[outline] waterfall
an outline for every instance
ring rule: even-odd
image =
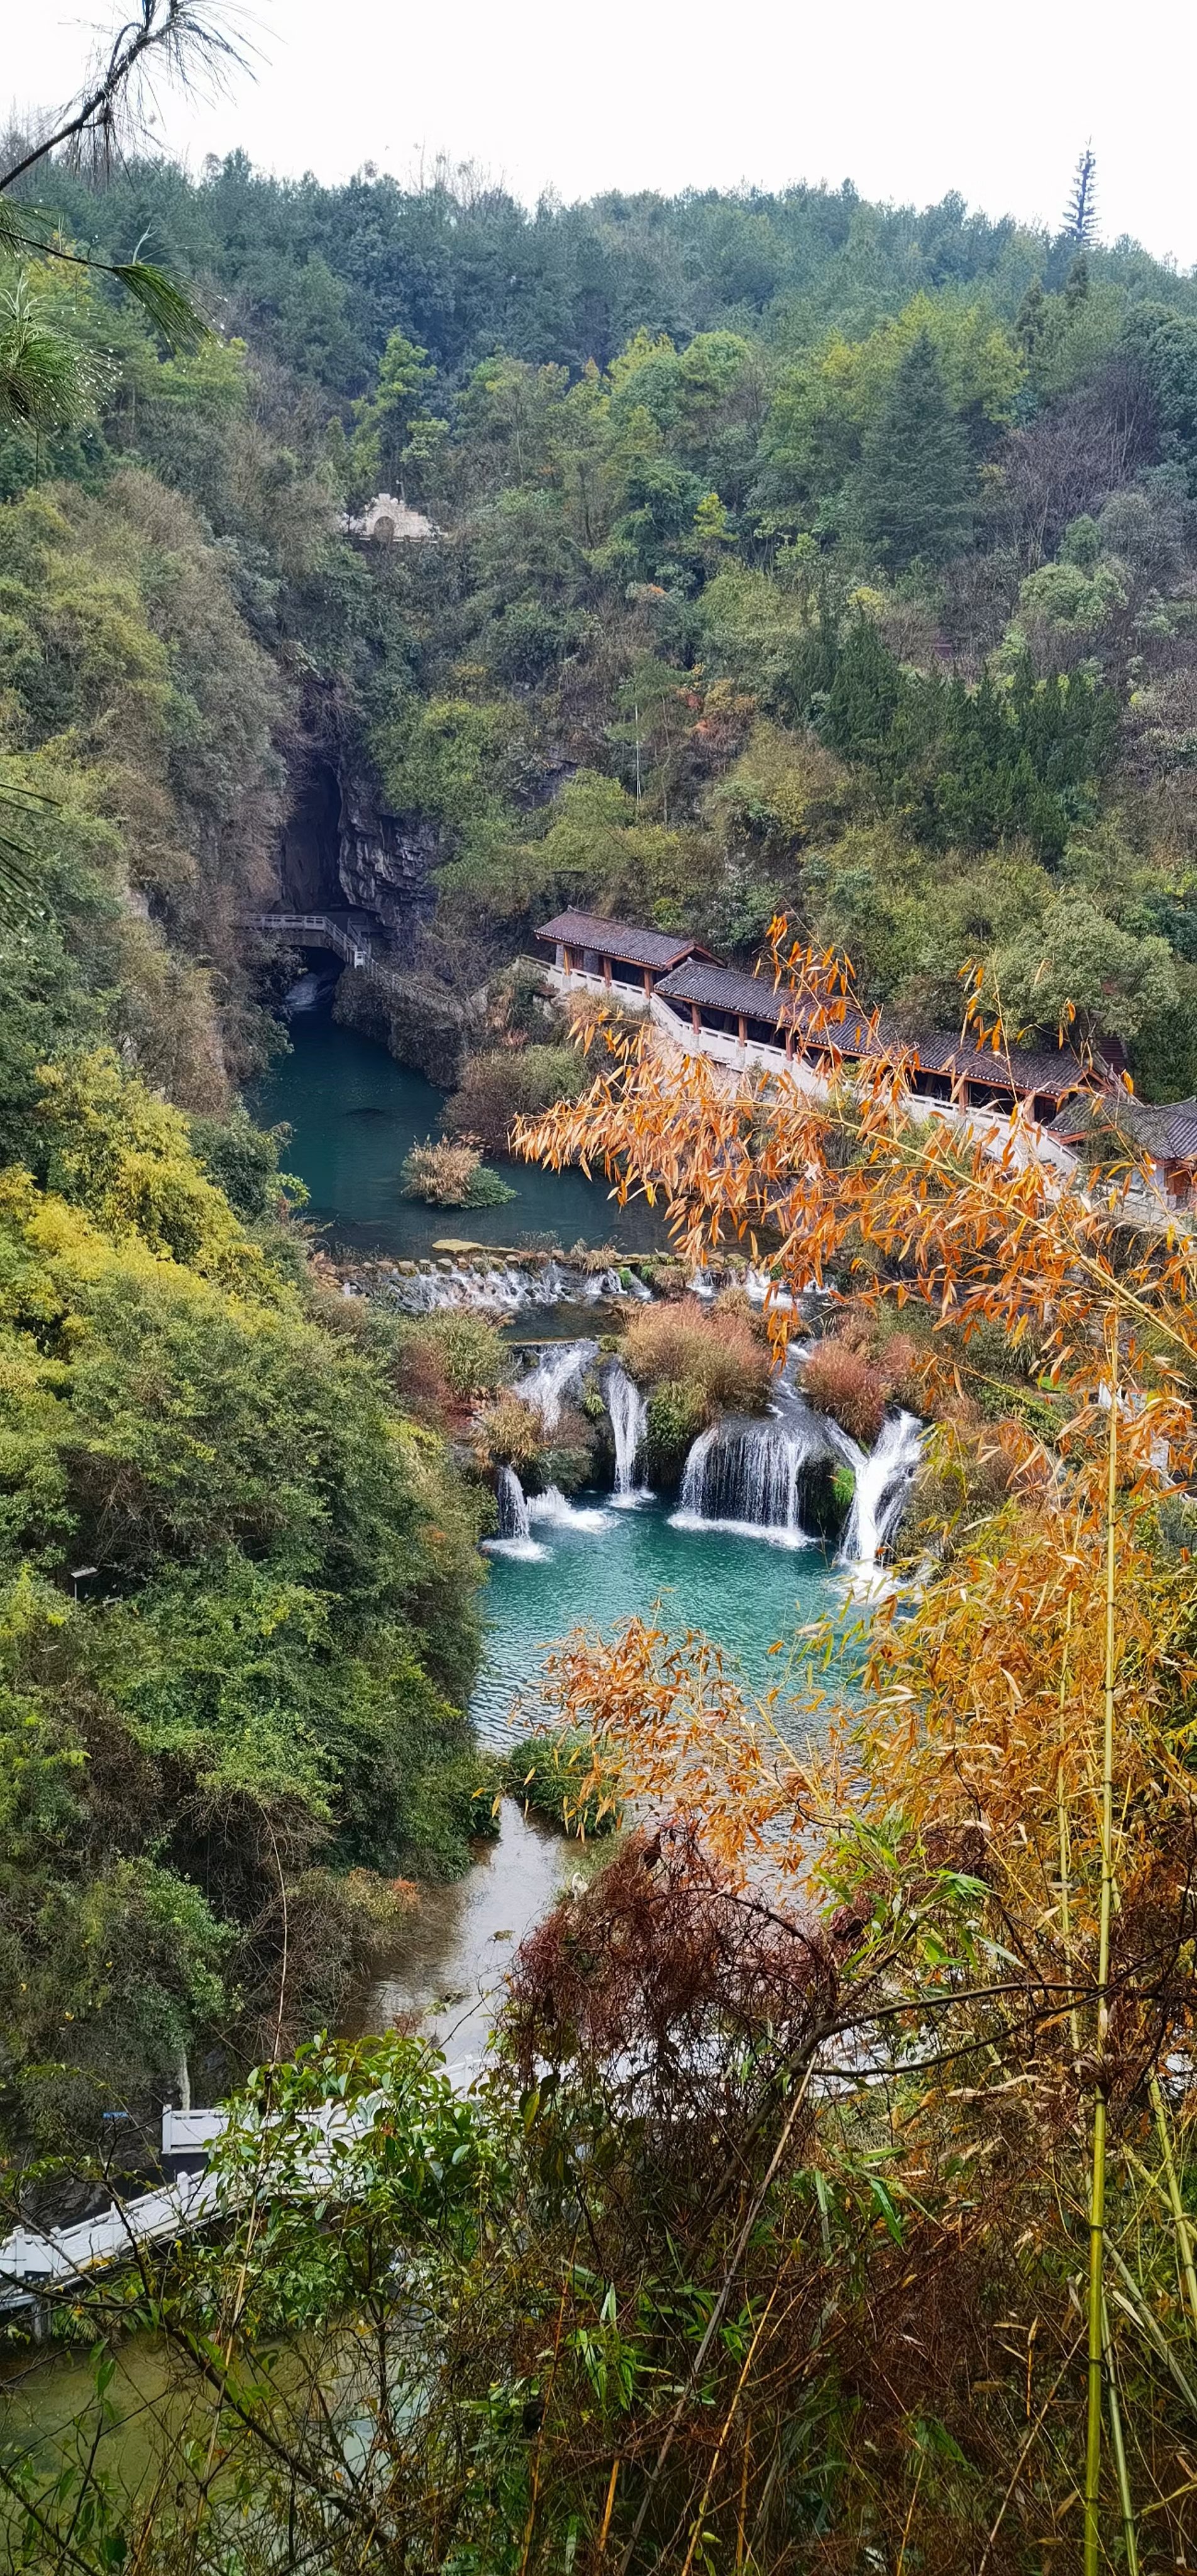
[[[499,1532],[496,1537],[486,1539],[481,1543],[487,1553],[518,1560],[542,1561],[548,1552],[532,1539],[530,1531],[530,1507],[518,1476],[512,1467],[506,1465],[497,1470],[496,1495],[499,1519]]]
[[[586,1371],[598,1356],[598,1344],[592,1339],[546,1345],[534,1367],[519,1380],[515,1390],[521,1399],[539,1414],[543,1429],[549,1434],[558,1427],[564,1395],[580,1386]]]
[[[829,1434],[840,1454],[853,1468],[854,1497],[838,1555],[838,1563],[875,1567],[879,1553],[898,1528],[921,1453],[923,1429],[915,1415],[901,1411],[886,1419],[872,1451],[866,1454],[838,1425],[828,1423]]]
[[[647,1401],[617,1359],[611,1359],[602,1370],[602,1391],[612,1428],[615,1462],[613,1491],[617,1498],[630,1499],[638,1490],[635,1483],[636,1460],[643,1439],[647,1417]]]
[[[471,1259],[427,1261],[414,1266],[409,1273],[389,1271],[381,1282],[389,1299],[404,1312],[420,1315],[461,1308],[489,1314],[515,1314],[527,1308],[550,1307],[560,1303],[593,1304],[649,1294],[629,1272],[630,1286],[625,1287],[616,1268],[590,1274],[555,1259],[530,1265],[480,1252]]]
[[[674,1525],[682,1528],[713,1527],[751,1532],[780,1544],[802,1546],[810,1543],[801,1523],[802,1488],[807,1472],[828,1462],[832,1452],[825,1425],[800,1402],[792,1400],[762,1420],[728,1416],[698,1437],[686,1461]]]
[[[528,1539],[530,1535],[530,1522],[528,1505],[519,1477],[508,1464],[498,1471],[497,1496],[499,1515],[499,1536],[504,1539]]]

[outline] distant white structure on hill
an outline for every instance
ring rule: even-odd
[[[380,493],[371,500],[360,514],[347,516],[346,523],[347,532],[372,543],[425,541],[436,538],[440,532],[429,518],[409,505],[402,499],[387,493]]]

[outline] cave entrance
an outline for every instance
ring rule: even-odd
[[[298,911],[338,910],[345,906],[339,871],[341,796],[335,768],[327,760],[312,758],[294,778],[291,807],[283,830],[280,864],[281,891],[284,904]]]

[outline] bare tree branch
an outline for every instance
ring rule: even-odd
[[[251,49],[239,28],[245,16],[239,0],[141,0],[137,13],[116,32],[109,48],[98,57],[81,92],[61,112],[60,119],[6,171],[0,172],[0,191],[6,191],[55,151],[67,150],[74,163],[106,175],[122,136],[133,140],[148,133],[155,105],[154,79],[159,72],[183,91],[205,89],[209,95],[223,92],[233,69],[249,69]]]

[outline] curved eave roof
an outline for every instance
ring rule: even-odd
[[[534,931],[536,939],[590,949],[601,956],[664,973],[692,955],[704,958],[710,954],[685,935],[655,932],[632,924],[568,910]]]

